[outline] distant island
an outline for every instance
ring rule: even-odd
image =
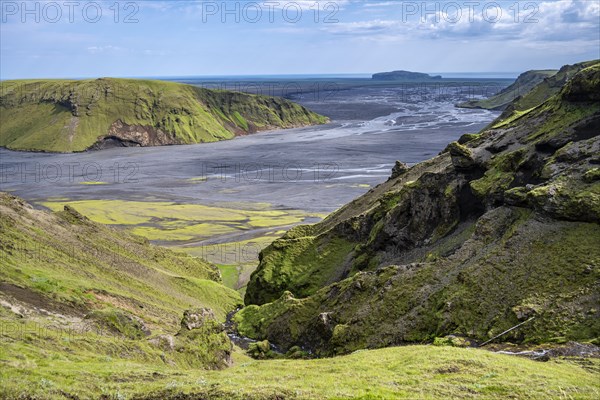
[[[418,81],[441,80],[443,77],[439,75],[434,76],[424,73],[406,71],[402,70],[397,70],[397,71],[377,73],[372,75],[372,80],[385,81]]]

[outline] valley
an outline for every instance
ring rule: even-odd
[[[600,0],[553,0],[497,2],[312,0],[272,1],[107,1],[0,0],[0,400],[597,400],[600,394]]]
[[[466,131],[476,132],[492,121],[500,113],[483,110],[458,109],[453,106],[474,85],[487,85],[487,82],[451,81],[444,83],[450,89],[440,91],[439,83],[433,86],[394,84],[368,83],[351,80],[331,82],[345,88],[317,101],[314,94],[309,94],[312,82],[305,83],[303,95],[296,100],[307,107],[332,119],[330,123],[314,127],[263,132],[220,142],[180,146],[117,148],[69,154],[18,152],[0,149],[2,188],[42,207],[58,211],[67,203],[97,222],[125,228],[150,240],[209,260],[235,276],[231,285],[243,293],[250,274],[257,266],[259,252],[293,225],[317,222],[333,211],[387,179],[396,160],[414,164],[433,156]],[[236,87],[235,81],[228,86]]]
[[[70,153],[0,151],[2,170],[0,272],[1,398],[200,399],[433,398],[593,398],[599,393],[598,302],[598,178],[598,62],[574,72],[557,90],[535,87],[529,109],[509,107],[503,112],[454,107],[464,95],[439,98],[435,89],[399,86],[347,87],[328,114],[329,102],[305,105],[331,119],[321,126],[264,132],[220,142],[160,147],[127,147]],[[242,337],[247,350],[231,343],[232,336]]]

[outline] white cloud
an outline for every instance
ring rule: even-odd
[[[498,15],[492,6],[486,15],[483,11],[483,5],[470,14],[468,8],[462,9],[462,14],[457,14],[455,9],[447,8],[448,14],[443,12],[444,8],[440,6],[438,12],[421,14],[421,10],[410,16],[402,15],[394,19],[378,19],[334,24],[321,28],[325,32],[336,35],[356,36],[364,39],[369,37],[373,40],[405,39],[407,36],[418,39],[478,40],[497,41],[530,41],[534,43],[575,41],[588,43],[595,42],[599,47],[600,23],[600,1],[568,0],[554,1],[530,2],[538,7],[525,8],[526,3],[521,3],[518,15],[507,2]],[[373,3],[371,6],[391,6],[392,2]],[[426,9],[434,9],[430,3]],[[418,8],[423,6],[415,2]],[[498,20],[494,21],[497,14]]]
[[[107,46],[91,46],[87,47],[87,51],[91,54],[92,54],[112,53],[110,54],[128,52],[128,49],[122,47],[109,45],[105,45]]]
[[[392,32],[397,31],[401,28],[401,24],[397,21],[393,20],[384,20],[376,19],[376,20],[352,22],[346,23],[339,23],[327,25],[322,29],[325,31],[333,34],[348,35],[371,35],[386,34]]]
[[[147,49],[143,51],[143,54],[149,56],[165,56],[169,53],[168,52],[160,50],[155,50]]]

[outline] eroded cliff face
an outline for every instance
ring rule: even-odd
[[[236,316],[239,332],[258,339],[268,339],[286,349],[297,344],[320,354],[342,353],[362,348],[425,341],[448,334],[460,334],[482,341],[532,317],[532,321],[504,338],[517,341],[592,340],[600,337],[600,176],[600,64],[583,70],[565,83],[560,92],[533,109],[506,114],[479,135],[466,135],[437,157],[400,173],[314,226],[297,227],[262,252],[260,266],[252,276],[245,299],[248,306]]]
[[[174,135],[148,125],[130,125],[125,123],[120,120],[116,120],[109,128],[107,135],[100,137],[98,141],[88,149],[93,150],[98,150],[113,147],[136,147],[157,146],[183,144],[185,143]]]

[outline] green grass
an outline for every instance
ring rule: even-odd
[[[517,110],[525,110],[539,105],[558,93],[562,89],[565,82],[582,70],[598,64],[600,60],[593,60],[590,61],[564,66],[554,75],[543,81],[516,101],[514,105]]]
[[[2,194],[0,205],[1,212],[0,229],[3,239],[0,255],[3,267],[0,271],[0,280],[32,291],[32,296],[39,293],[59,304],[73,305],[83,310],[100,309],[109,306],[121,308],[142,318],[159,330],[163,330],[177,322],[185,309],[193,307],[211,307],[219,319],[224,320],[226,313],[242,302],[238,293],[221,285],[218,269],[205,261],[148,244],[146,239],[130,235],[125,232],[96,224],[73,212],[62,211],[56,214],[23,208],[9,196]]]
[[[4,81],[0,83],[0,113],[3,122],[0,128],[0,145],[17,150],[35,150],[59,152],[84,151],[104,137],[113,136],[145,145],[188,144],[230,139],[239,134],[251,133],[262,129],[285,128],[328,122],[326,118],[312,112],[301,106],[284,99],[217,90],[210,90],[172,82],[145,80],[103,78],[92,80],[40,80]],[[137,128],[145,133],[143,138],[116,130],[117,122]]]
[[[133,233],[153,241],[173,244],[198,241],[205,239],[214,239],[216,236],[259,228],[283,227],[300,223],[310,217],[320,217],[320,214],[312,214],[297,210],[271,210],[269,205],[262,204],[254,205],[255,210],[242,204],[234,203],[220,207],[197,204],[183,204],[168,202],[149,202],[114,200],[93,200],[71,201],[60,200],[41,202],[42,205],[54,211],[62,209],[65,205],[69,205],[88,217],[95,222],[127,228]]]
[[[495,109],[501,109],[505,107],[518,97],[528,93],[545,79],[553,76],[559,71],[555,70],[531,70],[520,75],[515,82],[495,95],[483,100],[473,100],[460,104],[460,107],[472,108]]]
[[[106,356],[89,352],[77,357],[62,352],[54,353],[50,350],[41,350],[30,345],[21,344],[0,349],[3,367],[0,373],[0,396],[9,399],[27,395],[45,399],[64,399],[60,392],[76,395],[83,399],[104,396],[108,398],[188,399],[206,397],[213,399],[405,399],[476,398],[487,399],[510,398],[545,399],[595,399],[600,393],[600,384],[594,371],[562,360],[543,363],[481,350],[428,346],[412,346],[360,352],[343,357],[315,360],[279,360],[257,361],[238,354],[234,367],[220,371],[208,371],[164,365],[152,349],[143,348],[148,356],[144,363],[135,354],[129,359]],[[121,352],[132,352],[130,343],[122,343],[117,345]],[[598,369],[598,360],[590,360],[590,368]]]
[[[146,239],[95,223],[70,208],[52,214],[34,209],[18,198],[0,192],[0,234],[2,238],[0,249],[0,362],[13,363],[14,369],[2,368],[0,398],[10,397],[19,390],[11,384],[25,368],[40,371],[46,368],[55,377],[61,375],[57,368],[64,362],[64,370],[79,374],[60,383],[65,391],[82,382],[81,388],[97,397],[102,393],[101,382],[105,378],[111,379],[112,359],[130,367],[152,365],[155,369],[167,364],[174,369],[217,369],[226,367],[232,346],[222,327],[227,314],[243,303],[239,293],[224,286],[218,268],[203,260],[151,245]],[[199,328],[189,331],[179,326],[185,310],[209,308],[211,317]],[[31,385],[44,391],[55,387],[51,378],[41,378],[41,386]],[[85,380],[91,376],[98,380],[96,384]],[[99,372],[106,365],[108,370]]]
[[[238,265],[217,265],[221,272],[221,276],[223,280],[223,284],[227,287],[235,289],[238,283],[239,277]]]

